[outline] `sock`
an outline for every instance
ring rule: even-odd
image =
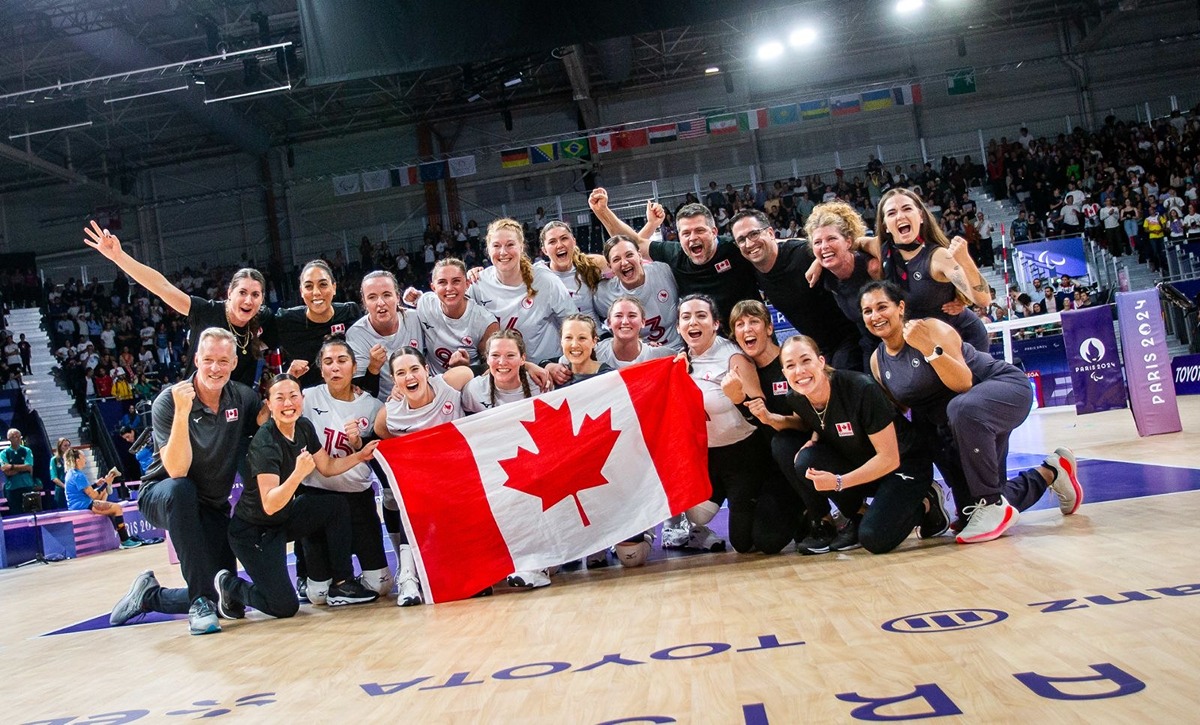
[[[126,529],[126,525],[123,516],[112,517],[112,523],[122,542],[127,541],[130,537]]]
[[[408,580],[418,581],[414,558],[410,546],[406,544],[400,546],[397,551],[398,555],[397,572],[397,580],[401,582]]]

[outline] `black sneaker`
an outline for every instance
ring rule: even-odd
[[[304,602],[310,602],[310,601],[307,595],[307,577],[296,577],[296,590],[299,601]]]
[[[823,519],[819,521],[810,523],[808,535],[802,541],[797,544],[797,551],[802,554],[809,555],[828,553],[830,549],[830,544],[836,535],[836,531],[831,521]]]
[[[223,569],[215,576],[214,583],[218,594],[217,607],[218,614],[223,618],[230,619],[244,619],[246,612],[245,605],[237,594],[236,588],[238,581],[237,576],[228,570]]]
[[[944,488],[934,480],[925,495],[924,500],[928,503],[929,509],[923,516],[917,531],[918,539],[927,539],[944,535],[950,528],[950,521],[946,511],[946,500]]]
[[[858,522],[851,518],[837,533],[829,544],[829,551],[845,551],[860,548],[861,546],[858,535]]]
[[[358,578],[348,579],[340,584],[335,584],[330,587],[326,600],[327,605],[332,606],[363,604],[375,601],[379,597],[378,593],[363,586]]]
[[[121,626],[131,619],[145,613],[144,605],[147,594],[159,586],[152,570],[146,570],[136,577],[127,593],[120,599],[111,612],[109,620],[111,626]]]
[[[221,628],[216,611],[211,600],[202,596],[195,599],[188,612],[189,626],[191,635],[202,635],[220,632]]]

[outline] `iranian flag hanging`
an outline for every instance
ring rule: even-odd
[[[627,539],[711,496],[707,467],[707,441],[702,396],[687,374],[686,363],[665,359],[640,364],[531,399],[505,405],[458,421],[383,442],[376,454],[398,499],[426,593],[433,603],[467,598],[516,571],[535,570],[578,559]]]

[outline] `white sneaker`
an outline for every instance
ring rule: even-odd
[[[398,589],[397,605],[401,607],[406,607],[415,606],[423,604],[423,598],[420,589],[419,584],[416,579],[404,579],[399,582]]]
[[[662,526],[662,549],[675,549],[684,548],[687,544],[691,528],[690,523],[685,515],[679,515],[664,522]]]
[[[507,583],[510,587],[531,589],[544,587],[550,585],[551,581],[546,570],[538,571],[521,571],[515,572],[507,577]]]
[[[982,499],[977,505],[964,507],[963,513],[969,517],[968,523],[956,537],[957,543],[964,544],[990,541],[1000,537],[1007,529],[1018,522],[1020,517],[1019,513],[1002,495],[996,504],[988,505]]]
[[[707,526],[701,525],[696,525],[691,527],[690,534],[684,546],[687,549],[713,552],[726,551],[726,544],[725,540],[718,537]]]
[[[1083,501],[1083,490],[1077,476],[1077,469],[1076,460],[1072,450],[1066,447],[1059,447],[1050,455],[1045,458],[1044,465],[1056,472],[1049,486],[1058,498],[1060,510],[1064,516],[1071,515],[1075,513]]]
[[[314,605],[326,605],[329,590],[332,584],[332,580],[318,581],[308,578],[306,582],[307,597],[310,603]]]

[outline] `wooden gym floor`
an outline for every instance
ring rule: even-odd
[[[1196,462],[1200,398],[1180,398],[1186,433],[1138,439],[1128,410],[1077,418],[1071,410],[1037,411],[1013,439],[1012,467],[1032,465],[1057,444],[1075,447],[1089,503],[1065,520],[1047,498],[1000,541],[971,546],[911,539],[890,555],[876,556],[860,551],[812,557],[720,554],[657,558],[640,570],[605,569],[558,575],[550,588],[443,605],[398,609],[392,600],[335,610],[303,606],[295,619],[275,622],[254,613],[213,636],[191,637],[184,621],[164,621],[112,629],[99,625],[138,571],[152,567],[166,584],[183,582],[161,546],[119,551],[46,566],[0,571],[0,659],[3,663],[1,722],[110,723],[220,718],[237,722],[570,723],[634,722],[749,723],[843,722],[952,715],[960,722],[1197,722],[1200,686],[1200,587],[1200,470]]]

